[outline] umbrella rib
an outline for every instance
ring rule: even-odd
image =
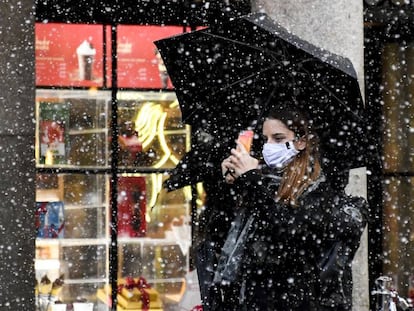
[[[211,33],[205,32],[204,33],[205,35],[221,39],[238,44],[242,46],[245,46],[250,48],[256,50],[269,54],[274,60],[279,62],[276,57],[278,54],[275,52],[267,48],[265,48],[254,46],[248,43],[245,43],[241,41],[229,38],[219,35]],[[311,60],[312,60],[312,58],[308,58],[296,63],[296,65],[299,65]],[[281,49],[283,50],[283,54],[285,57],[288,53],[287,50],[285,46],[281,45]],[[318,58],[322,61],[328,65],[334,67],[333,65],[325,61],[319,57],[315,55],[312,56]],[[294,46],[298,49],[302,49],[301,48],[291,43]]]
[[[210,96],[212,96],[222,91],[246,80],[254,76],[256,76],[264,72],[274,68],[277,65],[272,65],[272,66],[256,72],[243,78],[238,80],[219,89],[210,93]],[[186,119],[190,118],[190,117],[200,110],[200,108],[197,108],[192,112],[184,119]]]
[[[275,52],[267,48],[263,48],[255,46],[253,46],[250,44],[240,41],[221,36],[216,34],[210,33],[205,32],[206,35],[209,36],[221,39],[238,44],[242,46],[246,46],[255,50],[256,50],[267,53],[273,60],[279,64],[282,64],[280,60],[275,56],[279,55]],[[294,67],[297,67],[307,62],[312,60],[312,58],[308,58],[296,63]],[[281,50],[283,50],[283,56],[286,56],[285,57],[289,54],[286,47],[282,45],[280,45]]]
[[[319,84],[326,92],[336,99],[338,103],[351,112],[358,120],[363,122],[363,119],[355,112],[350,109],[348,105],[347,105],[338,97],[328,88],[322,83],[318,79],[314,78],[312,79]],[[305,72],[310,76],[311,76],[309,71],[305,69],[302,68],[304,72]]]
[[[216,91],[211,93],[213,95],[219,92],[231,87],[252,77],[274,68],[278,65],[282,64],[283,65],[281,61],[276,57],[276,53],[269,49],[259,47],[233,39],[232,39],[215,34],[206,32],[204,32],[205,35],[231,42],[238,44],[242,46],[246,46],[252,49],[263,52],[267,53],[275,62],[272,66],[249,75],[232,83],[225,86],[226,87],[221,88]],[[345,103],[328,88],[317,79],[313,78],[316,84],[317,83],[329,94],[336,99],[339,104],[346,108],[349,108]],[[302,67],[298,70],[304,72],[311,76],[310,72],[301,66],[303,64],[312,59],[308,58],[296,63],[293,67],[294,68]],[[350,109],[351,112],[358,120],[363,121],[361,117],[355,112]],[[286,56],[287,52],[286,48],[282,47],[284,55]],[[198,109],[190,113],[190,116],[194,114]],[[326,64],[330,65],[329,63]]]
[[[268,53],[269,54],[277,61],[278,61],[275,57],[276,53],[269,49],[265,48],[258,47],[256,46],[252,46],[251,44],[245,43],[244,42],[233,39],[232,39],[215,34],[205,32],[206,35],[209,36],[216,38],[223,39],[223,40],[238,44],[244,46],[254,49],[259,51]]]
[[[264,72],[274,68],[276,67],[276,65],[272,65],[272,66],[266,68],[262,70],[256,72],[247,76],[232,83],[225,86],[226,87],[221,88],[215,92],[212,93],[213,95],[220,91],[224,90],[242,82],[245,81],[254,76],[256,76]]]

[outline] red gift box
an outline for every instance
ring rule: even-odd
[[[145,278],[141,277],[137,278],[127,277],[124,279],[119,280],[117,291],[117,310],[129,310],[133,311],[137,310],[142,311],[149,311],[153,310],[162,311],[163,307],[163,304],[157,291],[149,285]],[[106,285],[103,289],[98,289],[97,294],[98,299],[108,306],[112,308],[112,298],[111,300],[112,290],[110,285]]]
[[[118,182],[118,237],[142,237],[146,235],[146,221],[145,217],[146,209],[146,186],[144,177],[119,177]]]

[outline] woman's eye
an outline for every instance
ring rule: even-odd
[[[275,135],[277,136],[273,136],[272,139],[274,142],[278,143],[283,142],[286,138],[285,136]]]
[[[262,140],[265,142],[270,143],[280,143],[285,142],[283,141],[287,138],[284,136],[277,135],[273,136],[262,136]]]

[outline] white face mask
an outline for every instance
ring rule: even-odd
[[[295,147],[292,141],[284,143],[265,143],[263,147],[262,153],[265,161],[268,166],[272,168],[281,168],[285,167],[289,163],[290,163],[299,152]]]

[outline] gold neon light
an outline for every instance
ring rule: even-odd
[[[151,182],[152,186],[149,204],[151,207],[155,206],[160,193],[163,188],[162,187],[162,175],[160,174],[151,174]]]
[[[161,116],[158,123],[158,135],[159,141],[161,148],[164,152],[164,154],[161,158],[157,163],[153,165],[153,167],[158,168],[165,164],[169,158],[171,154],[171,151],[168,146],[165,139],[164,130],[164,126],[167,115],[168,114],[164,112]]]
[[[191,187],[187,186],[183,188],[183,191],[185,199],[187,202],[191,200],[192,196],[191,189]]]
[[[161,105],[152,103],[153,102],[148,102],[143,105],[138,114],[137,118],[135,122],[135,127],[138,132],[139,138],[141,140],[143,149],[146,150],[149,145],[150,145],[157,134],[157,124],[159,119],[163,112]]]
[[[159,168],[169,160],[175,165],[178,165],[179,160],[172,152],[167,143],[165,131],[164,130],[167,114],[163,109],[161,104],[157,104],[153,102],[147,102],[142,105],[135,121],[135,127],[138,132],[139,138],[142,143],[143,150],[147,150],[156,137],[164,154],[152,167]],[[169,105],[170,108],[174,108],[178,107],[178,101],[176,100]]]
[[[178,107],[179,103],[177,99],[173,101],[169,106],[170,108],[174,108]]]

